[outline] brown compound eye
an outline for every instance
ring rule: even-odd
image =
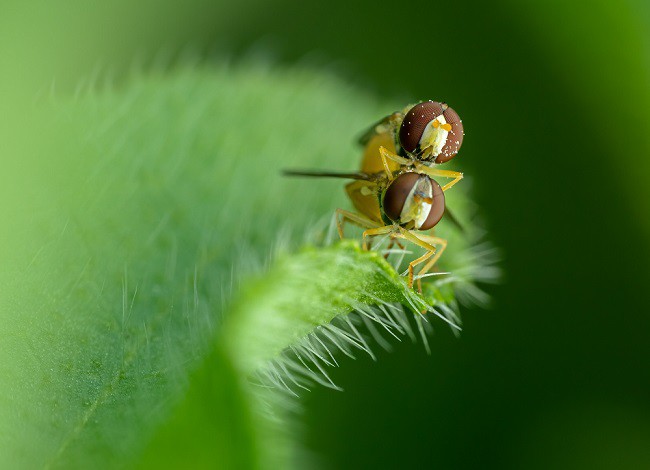
[[[445,200],[444,193],[438,183],[427,176],[412,172],[408,172],[400,175],[390,184],[384,195],[382,205],[385,215],[392,221],[401,225],[405,225],[411,221],[414,221],[414,228],[420,230],[428,230],[437,224],[443,216],[445,209]]]
[[[394,222],[400,222],[400,216],[407,200],[411,192],[418,181],[420,176],[419,174],[410,172],[412,173],[405,173],[397,177],[388,187],[384,195],[383,202],[383,209],[387,217]]]
[[[407,154],[416,157],[423,156],[428,161],[432,161],[436,163],[443,163],[452,159],[458,152],[462,144],[464,133],[462,123],[457,113],[443,102],[427,101],[412,107],[405,116],[399,130],[399,140],[400,144]]]

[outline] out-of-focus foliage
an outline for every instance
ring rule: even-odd
[[[421,98],[446,99],[463,117],[467,135],[457,165],[465,171],[490,228],[490,237],[504,250],[507,285],[494,291],[495,311],[464,311],[465,330],[460,340],[442,332],[432,344],[432,359],[405,345],[374,363],[361,359],[340,369],[333,378],[347,393],[314,389],[306,401],[305,441],[331,467],[433,465],[458,468],[530,468],[548,466],[572,468],[642,467],[648,438],[650,380],[644,370],[650,358],[647,340],[648,228],[649,183],[647,109],[649,11],[645,1],[631,0],[620,2],[414,2],[381,5],[370,1],[313,3],[296,1],[217,3],[200,0],[178,4],[112,2],[101,7],[5,2],[0,10],[0,91],[5,112],[0,113],[3,162],[19,148],[11,144],[29,135],[30,116],[14,104],[23,97],[48,96],[50,84],[69,93],[99,63],[99,76],[113,75],[118,84],[131,64],[151,64],[154,53],[163,58],[188,45],[200,54],[215,48],[238,56],[260,48],[275,50],[275,62],[323,62],[381,95],[400,96],[399,103]],[[38,199],[39,185],[32,180],[6,177],[0,188],[2,196],[21,194],[19,203],[8,197],[1,198],[16,217],[30,217],[20,209]],[[6,223],[0,227],[3,240],[16,235]],[[329,165],[337,148],[317,156]],[[354,122],[344,141],[368,122]],[[292,155],[291,140],[285,136],[287,155]],[[14,275],[4,267],[3,280]],[[630,462],[616,456],[639,456]],[[313,206],[320,215],[326,207]]]

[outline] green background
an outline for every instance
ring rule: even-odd
[[[301,437],[310,456],[327,468],[389,468],[422,466],[436,468],[642,468],[650,463],[650,346],[650,311],[647,300],[650,221],[650,86],[650,10],[642,1],[456,2],[353,2],[243,1],[224,4],[196,0],[180,4],[143,1],[132,7],[128,2],[4,3],[0,7],[0,96],[5,103],[55,88],[60,95],[73,94],[79,82],[94,75],[111,76],[119,86],[134,65],[145,69],[189,50],[208,61],[257,57],[272,68],[295,64],[331,71],[365,91],[392,100],[444,99],[462,116],[467,134],[456,166],[465,172],[493,243],[502,249],[503,284],[488,288],[493,298],[491,310],[463,308],[464,331],[459,339],[440,326],[431,341],[432,355],[427,357],[420,344],[398,343],[392,352],[380,352],[378,362],[361,357],[332,372],[332,377],[346,392],[316,388],[304,397]]]

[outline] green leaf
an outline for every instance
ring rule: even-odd
[[[357,244],[348,242],[321,249],[307,249],[298,254],[279,261],[272,270],[246,288],[230,311],[221,339],[233,356],[233,360],[244,375],[249,375],[265,367],[269,361],[275,359],[290,346],[298,346],[303,339],[323,325],[328,325],[336,318],[347,314],[361,306],[397,304],[411,307],[411,317],[430,307],[407,286],[405,282],[383,258],[378,252],[362,251]],[[365,347],[363,338],[354,338],[358,345]],[[408,316],[403,310],[400,315]]]
[[[460,190],[448,198],[468,230],[464,235],[443,223],[440,233],[451,241],[441,266],[454,272],[427,287],[427,300],[417,295],[378,253],[361,251],[354,242],[297,250],[304,240],[326,240],[327,222],[335,207],[347,207],[340,182],[291,180],[280,177],[281,168],[307,167],[354,171],[359,155],[352,143],[359,129],[399,105],[378,103],[324,73],[296,70],[273,72],[252,66],[180,68],[175,72],[133,78],[121,89],[86,90],[76,100],[57,98],[33,111],[14,108],[15,119],[0,128],[10,150],[1,181],[0,215],[11,223],[1,229],[0,318],[4,329],[0,352],[0,468],[176,467],[190,459],[193,466],[277,467],[295,459],[296,447],[285,419],[286,397],[310,382],[328,383],[324,364],[334,361],[334,347],[349,355],[354,348],[371,351],[371,342],[384,342],[369,328],[375,340],[366,339],[355,323],[370,321],[387,332],[412,334],[410,321],[423,331],[427,327],[419,312],[428,308],[450,323],[456,322],[454,291],[479,301],[473,282],[493,275],[484,251],[471,248],[481,235],[471,222],[471,206]]]

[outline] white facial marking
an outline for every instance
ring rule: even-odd
[[[406,223],[413,220],[415,229],[419,229],[425,222],[432,208],[432,204],[423,200],[423,198],[433,199],[433,189],[430,181],[428,177],[420,177],[411,190],[405,201],[403,208],[400,215],[400,223]]]
[[[422,149],[431,148],[431,155],[436,158],[442,151],[442,149],[446,144],[449,132],[443,128],[443,124],[447,124],[443,114],[442,114],[430,122],[425,129],[420,140],[420,148]]]

